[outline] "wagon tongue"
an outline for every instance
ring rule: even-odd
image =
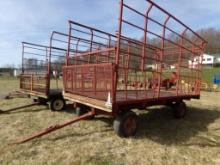
[[[72,124],[82,120],[87,119],[94,116],[95,114],[95,112],[91,111],[85,114],[70,120],[58,125],[53,125],[34,134],[28,137],[17,141],[13,143],[9,143],[12,144],[19,144],[27,142],[33,139],[38,138],[45,135],[55,131],[64,127]]]
[[[0,110],[0,114],[8,113],[11,112],[16,111],[21,109],[26,108],[32,107],[36,105],[39,105],[39,103],[34,103],[26,105],[13,108],[6,110]]]

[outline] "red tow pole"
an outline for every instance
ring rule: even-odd
[[[30,104],[18,107],[6,110],[0,110],[0,114],[9,113],[10,112],[19,110],[25,108],[31,107],[37,105],[39,105],[39,103],[34,103]]]
[[[87,119],[94,116],[95,114],[94,110],[89,112],[83,115],[76,118],[75,118],[63,123],[64,124],[54,125],[53,125],[34,134],[28,137],[21,140],[16,141],[16,142],[10,144],[19,144],[27,142],[33,139],[38,138],[40,137],[48,134],[64,127],[72,124],[77,122],[81,120]]]

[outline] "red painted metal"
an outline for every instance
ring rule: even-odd
[[[42,97],[49,98],[51,92],[55,92],[61,90],[62,86],[59,86],[57,80],[56,86],[54,85],[51,86],[51,78],[55,79],[59,77],[53,75],[53,72],[61,75],[61,68],[65,63],[65,58],[67,50],[66,49],[68,42],[68,36],[69,35],[54,31],[50,38],[50,45],[48,46],[25,42],[22,43],[22,73],[20,77],[20,88],[21,90],[34,95]]]
[[[32,103],[34,104],[23,105],[25,106],[20,106],[18,107],[5,110],[0,110],[0,114],[4,114],[15,111],[26,108],[32,107],[40,104],[38,103]]]
[[[114,69],[114,65],[111,63],[105,63],[97,65],[95,64],[83,65],[75,66],[75,65],[68,67],[63,67],[64,78],[65,82],[64,87],[65,85],[65,91],[69,93],[73,93],[88,97],[99,99],[105,101],[106,101],[108,97],[108,93],[112,94],[113,85],[113,81],[112,81],[115,70]]]
[[[37,44],[36,44],[24,42],[22,44],[23,51],[22,49],[22,73],[20,76],[20,89],[32,92],[47,93],[47,89],[46,85],[48,80],[47,69],[47,53],[46,53],[49,48],[49,47]]]
[[[53,125],[36,133],[35,134],[21,140],[16,141],[16,142],[10,144],[19,144],[27,142],[36,138],[39,138],[40,137],[48,134],[62,128],[77,122],[81,120],[88,119],[94,116],[95,114],[94,110],[89,112],[83,115],[70,120],[65,122],[61,124],[55,125]]]

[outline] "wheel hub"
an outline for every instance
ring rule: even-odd
[[[135,132],[137,125],[135,118],[131,118],[131,117],[127,119],[124,123],[124,130],[126,135],[129,136],[133,134]]]
[[[62,109],[64,104],[62,100],[58,100],[54,101],[54,106],[55,110],[61,110]]]

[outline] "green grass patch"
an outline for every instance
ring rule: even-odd
[[[209,83],[213,83],[213,79],[215,74],[220,74],[220,68],[219,67],[217,68],[203,68],[202,75],[202,79],[207,82]]]
[[[17,90],[19,87],[19,79],[11,77],[0,77],[0,96],[5,95],[7,95],[10,91]]]

